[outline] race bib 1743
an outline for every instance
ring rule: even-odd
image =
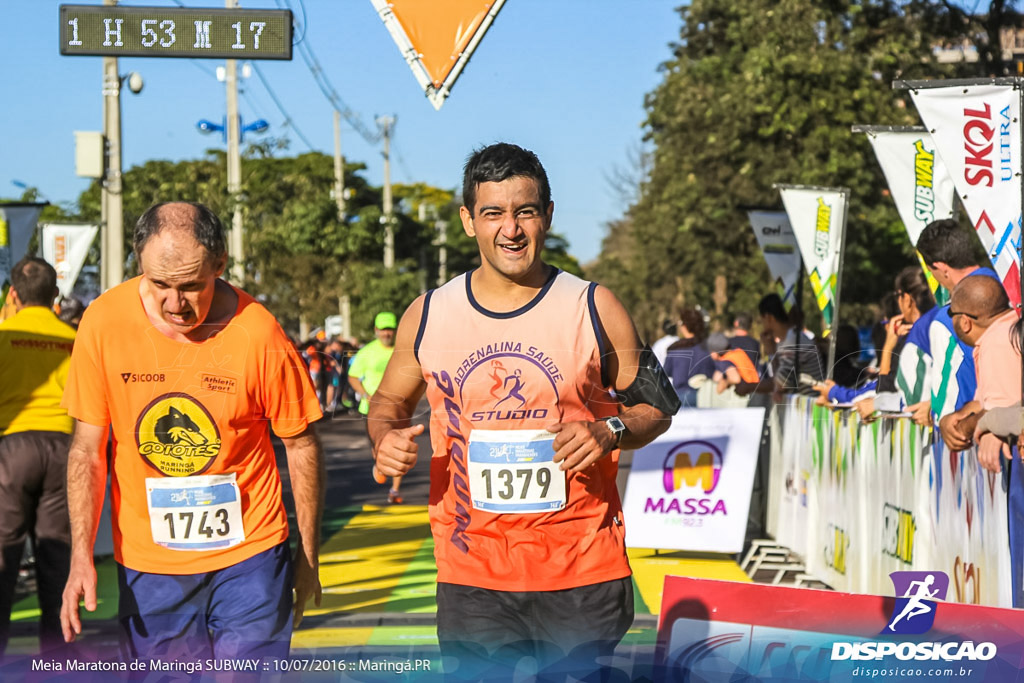
[[[225,475],[209,475],[182,477],[146,478],[146,490],[153,542],[170,549],[200,551],[224,548],[243,542],[245,535],[242,520],[241,498],[234,474]]]
[[[566,475],[553,460],[554,452],[552,445],[555,434],[544,430],[473,430],[470,435],[468,469],[473,508],[490,512],[527,514],[562,510],[566,504]]]

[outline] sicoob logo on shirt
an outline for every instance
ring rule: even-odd
[[[166,476],[188,476],[198,474],[206,470],[220,451],[221,443],[219,431],[212,417],[203,405],[190,396],[180,393],[171,393],[158,397],[143,410],[136,424],[136,441],[140,455],[152,466]]]

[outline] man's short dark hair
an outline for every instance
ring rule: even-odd
[[[778,294],[771,293],[764,296],[760,301],[758,305],[758,311],[760,315],[770,315],[780,322],[785,324],[789,322],[789,318],[782,300]]]
[[[919,236],[916,247],[925,262],[930,265],[941,262],[956,270],[977,265],[974,255],[976,247],[976,238],[971,235],[954,220],[950,219],[941,219],[928,224]]]
[[[748,332],[751,330],[752,324],[752,317],[749,313],[741,312],[734,315],[733,320],[733,326]]]
[[[463,185],[462,192],[464,205],[473,216],[475,209],[476,189],[479,184],[486,182],[500,182],[515,177],[532,178],[538,183],[542,211],[546,209],[551,200],[550,185],[545,171],[539,159],[533,152],[509,143],[497,143],[475,150],[469,157],[464,167]]]
[[[193,238],[206,250],[208,258],[214,259],[226,254],[226,239],[223,225],[215,213],[203,204],[188,202],[164,202],[155,204],[146,210],[136,223],[133,239],[133,247],[136,260],[141,263],[141,254],[147,242],[165,227],[162,215],[163,209],[171,204],[186,205],[193,208],[191,226]]]
[[[58,291],[56,284],[57,276],[54,267],[43,259],[27,255],[14,265],[11,271],[11,284],[20,301],[23,306],[51,306],[56,298]]]

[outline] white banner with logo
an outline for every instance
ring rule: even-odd
[[[848,191],[843,189],[790,186],[779,185],[783,202],[810,278],[813,292],[826,324],[830,325],[837,305],[836,298],[837,280],[845,226]]]
[[[919,427],[906,418],[884,419],[866,425],[851,411],[836,411],[815,405],[807,397],[791,397],[789,403],[775,406],[770,426],[783,432],[772,436],[768,523],[769,535],[804,558],[807,572],[837,590],[891,596],[890,571],[944,571],[950,578],[950,601],[1005,607],[1012,606],[1006,494],[999,477],[979,468],[975,450],[949,454],[939,440],[933,444],[931,430]]]
[[[1020,303],[1019,247],[1021,236],[1021,128],[1020,91],[1018,85],[1008,84],[969,85],[951,84],[943,87],[911,89],[911,95],[926,127],[931,131],[938,153],[949,172],[969,217],[1013,303]]]
[[[929,132],[922,130],[879,131],[867,130],[867,136],[873,147],[901,219],[905,226],[912,245],[916,244],[921,233],[928,224],[936,220],[950,218],[954,215],[955,188],[952,179],[942,161],[936,154],[935,145]]]
[[[623,505],[627,547],[727,553],[737,553],[742,550],[764,416],[764,408],[739,409],[684,409],[674,416],[669,430],[647,446],[634,452]]]
[[[40,212],[45,204],[16,204],[4,205],[0,204],[0,290],[9,284],[10,271],[14,264],[25,255]]]
[[[764,256],[778,292],[788,310],[796,300],[796,286],[801,273],[802,262],[797,242],[786,213],[782,211],[750,210],[748,215],[757,240]]]
[[[41,247],[42,257],[55,268],[57,275],[57,284],[62,296],[69,297],[88,254],[89,249],[99,230],[99,226],[88,224],[41,224]]]

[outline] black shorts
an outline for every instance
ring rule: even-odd
[[[560,591],[508,592],[439,582],[437,589],[437,619],[438,637],[446,675],[455,680],[507,680],[517,665],[535,667],[544,679],[559,679],[570,673],[577,679],[600,668],[599,658],[609,656],[632,624],[634,615],[632,578],[626,578]],[[535,662],[523,662],[523,658],[532,658]]]

